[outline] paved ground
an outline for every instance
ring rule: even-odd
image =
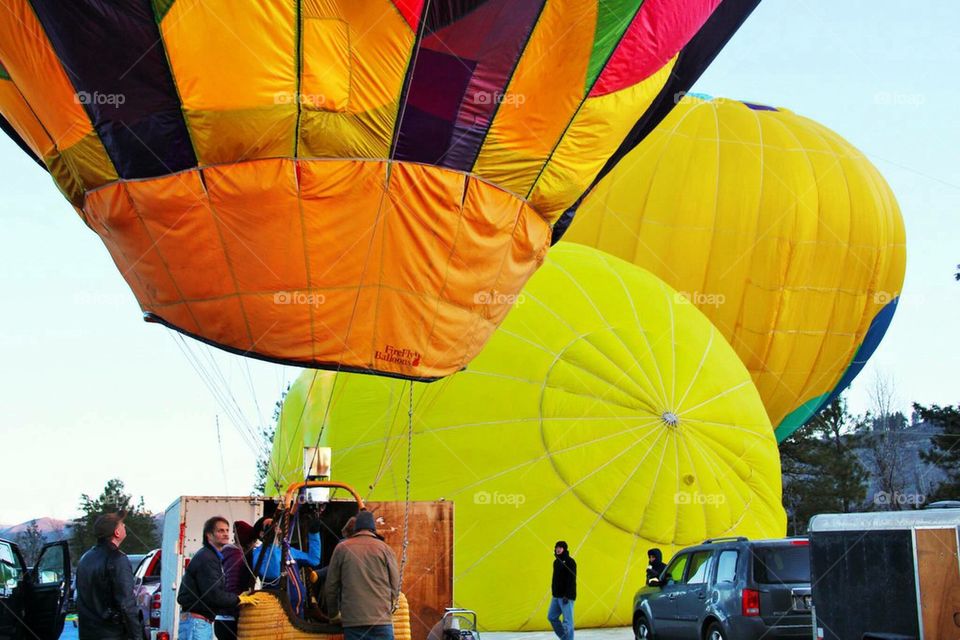
[[[633,640],[633,633],[629,627],[621,628],[575,630],[575,640]],[[557,636],[551,632],[482,632],[480,640],[556,640]]]
[[[633,640],[631,629],[626,628],[575,630],[575,640]],[[556,640],[556,636],[551,632],[482,632],[480,640]],[[77,630],[69,619],[65,625],[63,633],[59,640],[78,640]]]
[[[65,623],[63,632],[60,637],[60,640],[78,640],[78,633],[73,621],[68,618]]]

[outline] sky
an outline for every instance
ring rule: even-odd
[[[270,420],[274,403],[299,370],[231,356],[142,321],[138,305],[99,239],[84,226],[48,176],[4,136],[0,136],[0,285],[4,294],[0,300],[0,525],[15,524],[36,517],[74,518],[82,492],[97,496],[109,478],[120,477],[135,497],[143,496],[147,509],[162,511],[179,495],[246,495],[252,488],[257,445],[255,431]],[[865,153],[878,166],[899,200],[907,231],[907,272],[901,304],[882,344],[848,393],[850,407],[856,414],[869,408],[869,389],[878,374],[894,381],[898,405],[907,411],[911,402],[946,404],[959,403],[960,347],[955,339],[960,315],[960,284],[952,279],[960,254],[956,241],[960,227],[960,128],[956,125],[960,86],[944,82],[960,69],[960,41],[954,32],[960,20],[960,2],[923,0],[909,6],[890,0],[764,0],[692,90],[787,108],[832,128]]]

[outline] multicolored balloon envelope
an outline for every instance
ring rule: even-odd
[[[580,568],[576,620],[583,627],[630,625],[633,592],[644,583],[648,547],[661,547],[668,558],[676,548],[716,536],[777,537],[785,534],[778,450],[764,407],[742,362],[704,315],[651,273],[594,249],[566,243],[556,246],[484,350],[466,370],[431,385],[358,375],[306,372],[287,395],[274,444],[268,483],[275,490],[303,477],[303,446],[333,447],[332,477],[369,490],[370,500],[403,500],[406,491],[409,385],[413,383],[414,409],[411,481],[413,500],[455,500],[455,604],[476,609],[486,629],[545,629],[554,541],[567,540]]]
[[[229,350],[276,361],[430,380],[459,370],[480,350],[546,252],[552,224],[621,151],[635,144],[671,106],[668,97],[691,83],[759,0],[391,0],[266,0],[243,3],[227,0],[7,0],[0,10],[0,125],[50,173],[89,227],[101,237],[148,318]]]
[[[586,197],[564,239],[596,247],[654,272],[700,308],[733,346],[751,373],[781,441],[846,388],[876,349],[894,314],[906,270],[904,223],[892,191],[875,167],[859,151],[828,128],[789,111],[724,99],[701,99],[689,96]]]

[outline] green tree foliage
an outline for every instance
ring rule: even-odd
[[[784,486],[783,502],[788,515],[788,532],[793,535],[805,534],[811,517],[818,513],[847,513],[860,510],[865,499],[867,474],[853,450],[855,424],[847,410],[843,395],[825,407],[804,427],[798,430],[780,445]]]
[[[126,528],[127,536],[120,549],[128,554],[145,553],[158,547],[160,542],[154,517],[144,506],[142,497],[135,504],[131,495],[126,493],[124,483],[119,479],[114,478],[107,482],[100,496],[93,498],[83,493],[80,498],[80,508],[82,515],[73,522],[73,536],[71,540],[71,555],[78,559],[88,549],[97,543],[93,529],[95,521],[100,515],[122,511],[126,511],[127,515],[124,521]]]
[[[45,538],[38,525],[36,520],[31,520],[26,529],[17,534],[15,541],[24,557],[24,561],[31,567],[35,564],[41,550],[45,543]]]
[[[253,490],[255,494],[260,495],[264,493],[274,439],[281,415],[284,401],[290,388],[288,384],[275,404],[271,423],[261,427],[259,445],[260,449],[256,463],[256,476]]]
[[[960,499],[960,405],[941,407],[936,405],[926,406],[914,404],[914,409],[922,420],[930,422],[940,427],[942,433],[931,437],[931,446],[929,450],[920,454],[923,460],[940,468],[946,474],[946,479],[935,488],[933,495],[928,498],[932,501],[948,499],[955,500]]]

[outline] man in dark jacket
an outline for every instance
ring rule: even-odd
[[[331,618],[336,620],[338,616],[343,627],[345,640],[394,640],[392,613],[399,599],[399,572],[394,551],[376,535],[376,525],[372,513],[362,510],[356,517],[354,535],[336,545],[331,558],[324,588],[326,605]]]
[[[126,536],[124,512],[101,515],[94,523],[94,532],[97,538],[97,544],[83,555],[77,566],[77,608],[80,640],[141,640],[142,634],[133,593],[133,573],[129,561],[119,548]]]
[[[653,548],[648,551],[648,559],[649,563],[646,572],[646,584],[649,586],[660,586],[659,578],[666,567],[662,560],[662,551],[658,548]]]
[[[204,544],[192,558],[182,578],[177,597],[181,610],[178,639],[183,640],[211,640],[214,636],[214,620],[219,615],[233,615],[238,605],[251,596],[239,596],[226,589],[221,550],[229,543],[230,529],[228,521],[216,515],[205,522],[203,530]]]
[[[573,609],[576,596],[576,576],[577,568],[576,563],[569,553],[568,546],[565,541],[559,541],[555,544],[552,583],[552,597],[548,612],[548,620],[559,640],[574,640],[574,622]]]

